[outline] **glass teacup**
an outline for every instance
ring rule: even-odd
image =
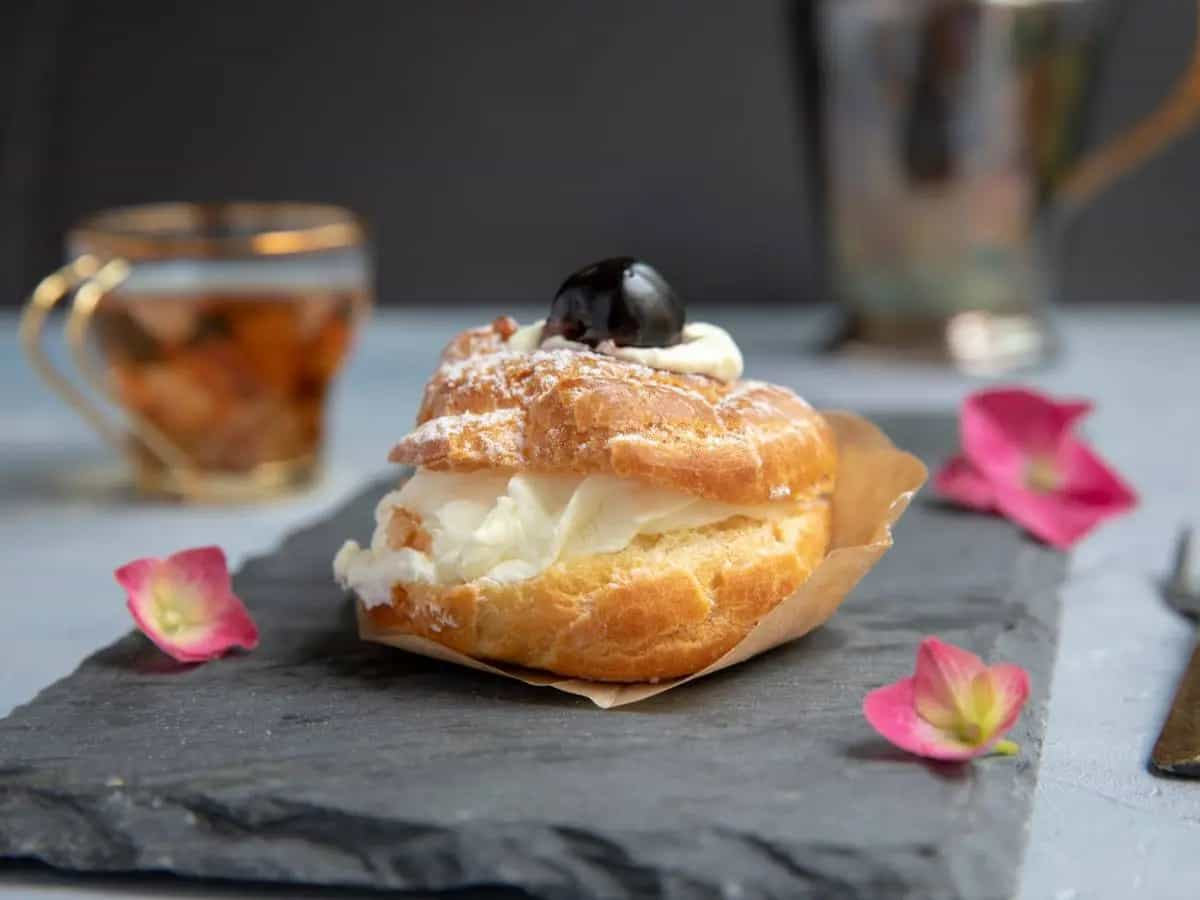
[[[311,483],[319,473],[328,391],[372,302],[371,264],[362,223],[347,210],[319,204],[152,204],[105,211],[82,220],[67,236],[68,264],[41,282],[28,301],[21,324],[23,345],[38,373],[131,462],[135,486],[142,492],[196,500],[241,501],[267,497]],[[65,334],[80,379],[121,409],[126,424],[119,425],[66,376],[56,370],[40,346],[43,327],[51,308],[73,293]]]

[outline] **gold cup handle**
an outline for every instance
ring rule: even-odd
[[[1058,205],[1068,216],[1077,212],[1099,193],[1164,149],[1200,121],[1200,3],[1198,3],[1195,22],[1196,36],[1188,66],[1171,91],[1151,113],[1109,143],[1085,156],[1067,175],[1058,191]]]
[[[65,297],[74,292],[74,299],[64,329],[68,346],[79,375],[96,390],[102,391],[115,406],[120,404],[106,389],[106,379],[94,364],[87,348],[88,330],[96,308],[104,296],[128,278],[131,270],[127,262],[118,258],[103,262],[89,254],[84,254],[43,279],[36,287],[26,303],[19,326],[20,342],[34,370],[111,445],[122,455],[131,456],[130,434],[184,485],[191,484],[199,494],[200,480],[188,456],[151,423],[128,409],[122,409],[128,424],[118,425],[79,388],[55,366],[43,350],[42,342],[46,321],[52,311]]]

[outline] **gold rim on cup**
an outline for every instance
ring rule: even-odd
[[[173,258],[229,258],[312,253],[353,247],[366,243],[366,229],[361,219],[345,208],[325,204],[235,203],[162,203],[109,209],[87,216],[68,232],[68,245],[75,255],[88,253],[104,258],[119,257],[131,261]]]

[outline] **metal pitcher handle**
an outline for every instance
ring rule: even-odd
[[[1168,94],[1152,112],[1102,147],[1087,154],[1064,179],[1057,191],[1057,207],[1068,218],[1085,206],[1098,194],[1160,152],[1200,121],[1200,3],[1197,3],[1196,28],[1197,34],[1191,59],[1186,70]]]

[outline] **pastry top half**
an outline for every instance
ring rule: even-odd
[[[461,473],[481,471],[573,475],[609,475],[728,504],[755,504],[823,497],[831,493],[836,473],[837,453],[831,428],[811,406],[786,388],[751,380],[725,382],[705,376],[667,371],[597,353],[565,348],[522,350],[511,347],[518,323],[504,316],[488,326],[464,331],[450,343],[425,390],[418,416],[418,427],[394,447],[389,459],[430,470]]]

